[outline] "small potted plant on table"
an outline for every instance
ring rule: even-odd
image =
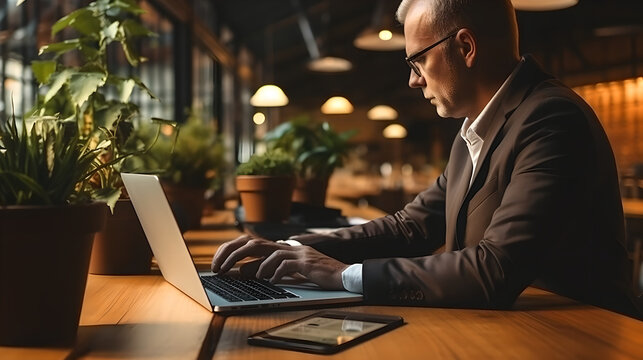
[[[287,220],[290,214],[292,192],[294,185],[294,166],[292,158],[282,150],[270,150],[262,154],[254,154],[247,162],[242,164],[237,168],[236,185],[245,212],[244,217],[244,222],[282,222]]]
[[[154,146],[146,153],[126,159],[126,167],[141,171],[158,173],[164,190],[182,230],[197,229],[200,225],[205,203],[205,193],[209,190],[215,191],[220,185],[220,181],[225,167],[223,143],[217,133],[214,124],[207,123],[195,113],[191,113],[185,123],[174,126],[164,126],[164,130],[155,142]],[[141,126],[134,136],[144,143],[150,143],[156,135],[155,130],[148,126]]]
[[[295,160],[296,180],[292,201],[319,206],[324,206],[329,179],[335,168],[340,167],[349,150],[348,139],[355,134],[355,130],[338,133],[331,129],[330,125],[326,122],[319,124],[312,123],[308,117],[299,117],[279,125],[265,135],[264,139],[269,149],[280,149],[292,155]]]

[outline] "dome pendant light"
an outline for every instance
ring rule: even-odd
[[[255,107],[278,107],[287,105],[290,102],[284,91],[278,86],[269,82],[259,88],[250,99],[250,104]],[[267,62],[270,73],[269,80],[272,79],[272,73],[274,64],[273,49],[272,29],[268,29],[266,32],[266,47],[268,54]]]
[[[371,24],[354,39],[353,44],[356,47],[364,50],[379,51],[393,51],[405,49],[405,40],[404,36],[392,22],[392,18],[384,14],[384,0],[379,0],[375,3],[375,7]]]
[[[382,133],[385,138],[404,138],[407,136],[407,132],[406,128],[399,124],[391,124],[384,129]]]
[[[275,107],[284,106],[289,103],[289,99],[280,87],[272,84],[268,84],[260,87],[250,99],[250,104],[255,107]]]
[[[321,112],[325,114],[349,114],[353,112],[354,108],[350,101],[344,97],[340,96],[333,96],[326,101],[321,107]]]
[[[377,105],[370,109],[367,113],[367,118],[371,120],[394,120],[398,118],[398,113],[395,109],[390,106],[386,105]]]
[[[576,5],[578,2],[578,0],[512,0],[512,3],[516,10],[533,11],[545,11],[558,10],[570,7]]]

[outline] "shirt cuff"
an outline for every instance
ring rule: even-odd
[[[287,240],[277,240],[276,243],[283,243],[287,244],[291,246],[300,246],[303,244],[295,240],[289,239]]]
[[[341,275],[343,287],[350,292],[362,294],[363,293],[362,270],[362,264],[352,264],[343,271]]]

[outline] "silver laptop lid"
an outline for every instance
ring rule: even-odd
[[[157,177],[152,175],[120,173],[122,178],[161,272],[164,278],[177,288],[211,311],[212,306],[204,289],[190,254],[179,229],[164,192]]]

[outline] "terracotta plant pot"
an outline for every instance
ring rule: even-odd
[[[162,187],[171,206],[178,224],[183,232],[190,229],[197,229],[201,227],[201,221],[205,204],[205,189],[201,188],[188,187],[182,186],[167,182],[162,182]]]
[[[295,183],[295,187],[293,192],[292,201],[307,204],[323,207],[325,203],[329,178],[316,178],[306,179],[297,177]]]
[[[248,175],[241,175],[236,177],[236,186],[241,198],[241,202],[244,208],[245,214],[244,222],[284,222],[290,217],[291,201],[294,185],[294,178],[290,176],[270,176]]]
[[[0,344],[14,346],[69,346],[75,341],[83,300],[94,233],[103,228],[108,210],[103,202],[85,205],[52,207],[36,206],[13,206],[0,208]]]
[[[127,199],[119,199],[116,204],[113,214],[109,215],[104,230],[96,234],[91,257],[89,272],[93,274],[114,275],[137,274],[150,274],[152,253],[131,201]]]

